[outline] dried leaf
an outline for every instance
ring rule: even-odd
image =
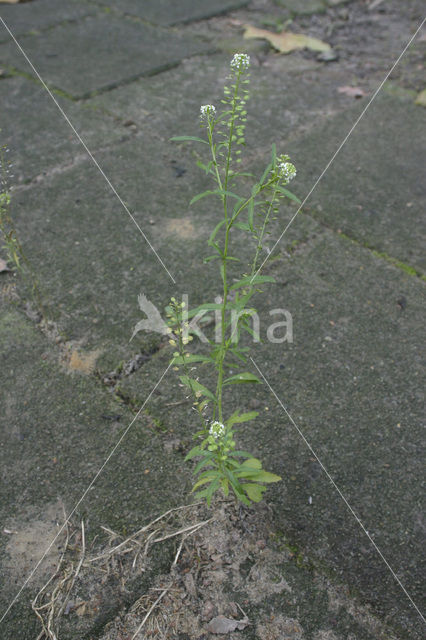
[[[347,86],[343,86],[338,88],[338,92],[346,95],[350,97],[359,98],[363,98],[366,94],[362,88],[356,87]]]
[[[330,45],[318,39],[301,34],[297,34],[283,31],[279,34],[247,25],[245,25],[244,39],[257,38],[268,40],[273,47],[282,53],[289,53],[295,50],[307,48],[316,51],[328,51],[331,49]]]
[[[426,89],[422,90],[417,96],[415,100],[415,104],[421,106],[426,107]]]
[[[0,273],[4,272],[8,272],[12,270],[7,266],[7,262],[4,260],[0,258]]]
[[[89,604],[85,601],[82,601],[77,604],[76,603],[74,607],[74,611],[79,617],[83,616],[87,614],[87,604]]]
[[[384,0],[373,0],[373,2],[368,6],[368,10],[370,11],[374,10],[379,7],[379,5],[383,3]]]
[[[0,0],[0,4],[3,3],[11,4],[15,4],[23,1],[21,0]]]
[[[243,630],[249,623],[247,616],[240,621],[227,618],[223,615],[219,615],[210,621],[206,628],[210,633],[221,634],[229,633],[236,630]]]

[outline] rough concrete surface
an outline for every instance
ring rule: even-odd
[[[237,440],[283,479],[268,489],[265,503],[246,510],[216,500],[213,509],[193,507],[174,523],[181,528],[213,515],[213,520],[181,546],[175,536],[154,547],[144,565],[125,554],[93,572],[85,565],[72,590],[58,640],[128,640],[165,584],[174,584],[146,626],[146,636],[185,640],[223,638],[251,640],[412,640],[424,637],[424,589],[422,493],[423,333],[425,268],[422,217],[425,206],[421,136],[426,110],[413,102],[424,86],[424,33],[420,32],[369,107],[369,102],[422,20],[422,2],[286,0],[152,2],[76,0],[68,3],[35,0],[14,5],[0,3],[0,13],[87,146],[86,150],[0,22],[0,144],[10,161],[11,215],[23,248],[36,273],[48,318],[43,320],[27,280],[5,266],[6,250],[0,246],[0,455],[2,475],[0,513],[1,616],[0,638],[34,640],[42,630],[30,603],[56,569],[67,542],[62,530],[28,583],[29,576],[71,512],[66,560],[76,565],[82,546],[81,525],[84,521],[88,554],[101,553],[167,510],[191,502],[191,464],[183,463],[198,424],[191,406],[169,365],[173,349],[159,333],[140,333],[129,342],[134,326],[143,316],[136,299],[142,291],[162,314],[171,296],[188,295],[190,308],[215,299],[222,291],[216,262],[203,264],[209,235],[221,217],[220,200],[213,196],[188,205],[192,197],[213,185],[196,163],[205,160],[207,147],[169,141],[173,135],[200,135],[200,104],[219,105],[234,52],[251,53],[250,98],[242,170],[260,176],[275,142],[279,153],[289,153],[298,170],[290,189],[305,203],[296,216],[297,205],[285,201],[269,229],[263,273],[276,277],[255,299],[263,343],[253,345],[251,371],[266,378],[263,386],[235,385],[225,399],[226,409],[258,410],[259,417],[239,430]],[[326,59],[307,49],[280,56],[265,40],[244,40],[244,24],[276,31],[285,29],[329,42],[333,55]],[[273,345],[266,337],[275,309],[288,309],[293,319],[293,341]],[[245,270],[254,246],[243,231],[237,231],[230,250],[242,260],[230,267],[231,280]],[[241,606],[250,623],[225,635],[208,631],[215,615],[242,620]],[[310,190],[364,109],[363,116],[311,194]],[[214,387],[214,372],[202,364],[196,373],[207,387]],[[241,177],[231,189],[250,194],[251,177]],[[191,351],[204,354],[206,345],[193,341]],[[174,612],[165,636],[165,611]]]

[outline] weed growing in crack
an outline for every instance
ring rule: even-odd
[[[180,303],[173,297],[167,309],[169,342],[175,349],[172,363],[175,370],[180,370],[179,381],[189,389],[193,397],[193,405],[199,415],[200,429],[193,437],[202,440],[186,455],[186,460],[199,459],[194,469],[197,479],[193,487],[197,497],[206,499],[209,505],[215,492],[221,489],[226,497],[231,489],[238,500],[245,504],[261,501],[267,484],[281,480],[279,476],[264,470],[260,461],[247,452],[236,449],[235,430],[238,425],[255,419],[259,414],[254,411],[243,413],[237,410],[226,417],[223,402],[224,391],[232,384],[257,384],[261,382],[257,376],[240,368],[247,362],[248,348],[239,345],[242,332],[253,333],[249,320],[257,311],[248,304],[263,283],[274,282],[274,277],[259,275],[259,262],[268,225],[276,212],[282,198],[288,198],[300,202],[285,186],[296,174],[296,169],[287,155],[277,156],[274,145],[271,158],[261,177],[246,195],[238,195],[232,190],[238,177],[253,175],[238,171],[244,144],[244,131],[246,123],[250,57],[245,54],[235,54],[230,64],[231,70],[219,111],[213,104],[202,105],[200,109],[201,126],[207,137],[179,136],[171,139],[178,142],[194,142],[208,148],[210,152],[207,161],[197,163],[214,180],[215,188],[196,195],[190,204],[209,196],[219,198],[222,214],[208,240],[211,251],[203,262],[217,261],[222,293],[220,302],[206,303],[194,309],[187,309],[184,302]],[[204,310],[214,310],[220,320],[216,342],[209,341],[210,355],[196,355],[188,352],[188,345],[197,331],[189,320]],[[235,283],[229,273],[231,264],[240,261],[229,253],[231,234],[236,229],[245,232],[254,246],[251,264]],[[213,390],[200,383],[193,370],[200,364],[213,367],[217,387]],[[230,366],[241,370],[235,375],[226,375]],[[148,328],[144,320],[136,326],[134,334],[143,328]]]

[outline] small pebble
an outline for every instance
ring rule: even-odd
[[[317,59],[318,61],[323,62],[328,62],[337,61],[339,58],[339,54],[338,56],[337,52],[332,49],[330,50],[324,51],[318,54]]]

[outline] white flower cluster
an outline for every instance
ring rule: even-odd
[[[225,434],[225,426],[221,423],[217,421],[214,421],[211,425],[211,426],[209,430],[209,434],[213,436],[215,439],[219,439],[221,437]]]
[[[216,112],[216,110],[215,106],[211,104],[206,104],[208,105],[202,105],[200,108],[200,117],[203,118],[207,118],[210,116],[214,116]]]
[[[286,182],[290,182],[296,175],[297,172],[295,167],[289,160],[289,156],[285,155],[281,155],[278,159],[278,165],[277,163],[278,172],[281,178],[283,178]]]
[[[232,60],[230,64],[231,68],[237,71],[243,71],[248,69],[250,65],[250,56],[246,54],[238,53],[234,55]]]

